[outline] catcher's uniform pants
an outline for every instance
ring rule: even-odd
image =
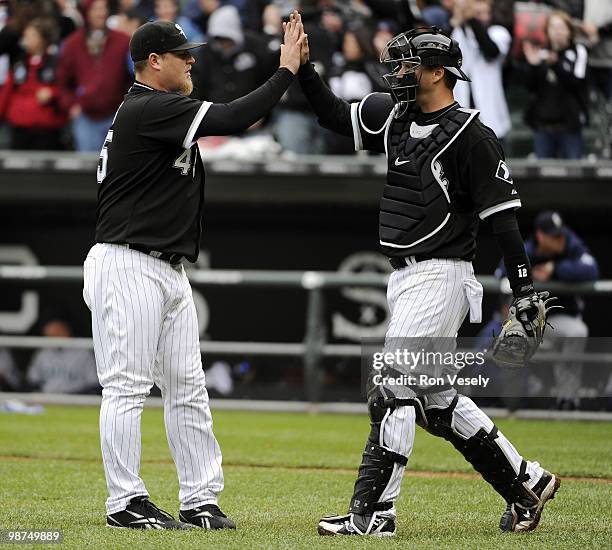
[[[154,383],[160,388],[164,406],[164,418],[168,443],[178,472],[181,509],[190,509],[206,503],[216,503],[216,496],[223,488],[220,448],[212,432],[212,420],[201,360],[197,319],[190,284],[182,267],[118,245],[97,244],[90,250],[84,265],[84,299],[92,314],[92,326],[98,377],[103,390],[100,417],[100,430],[102,454],[109,495],[106,505],[108,515],[123,510],[133,497],[148,494],[140,475],[141,435],[141,416],[145,399]]]
[[[472,322],[481,322],[482,287],[475,277],[471,262],[448,259],[433,259],[409,265],[390,274],[387,293],[391,317],[386,337],[387,342],[400,340],[407,337],[437,337],[456,338],[459,329],[469,310]],[[415,409],[411,405],[397,408],[383,420],[380,430],[381,445],[407,457],[411,455],[415,433]],[[452,416],[453,428],[465,438],[470,437],[483,428],[489,433],[493,427],[493,421],[466,396],[460,395]],[[399,495],[401,482],[405,467],[396,463],[387,487],[379,498],[379,502],[393,502]],[[425,402],[426,410],[448,408],[456,394],[454,388],[436,393],[428,393]],[[522,457],[500,431],[497,441],[518,475]],[[528,486],[532,487],[539,479],[543,471],[537,462],[527,462]]]

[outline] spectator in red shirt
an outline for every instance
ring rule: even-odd
[[[82,6],[85,14],[85,26],[71,34],[64,42],[58,69],[58,81],[62,90],[61,103],[70,113],[75,146],[78,151],[100,151],[115,113],[122,101],[131,81],[127,67],[127,54],[129,46],[129,38],[126,34],[108,29],[106,23],[109,13],[107,0],[85,0]]]
[[[24,29],[21,40],[22,49],[15,57],[0,97],[0,110],[11,128],[11,148],[30,150],[64,149],[63,128],[67,122],[67,114],[58,103],[59,91],[56,81],[56,65],[57,57],[52,52],[55,47],[54,43],[58,35],[58,27],[52,19],[37,18],[29,22]]]

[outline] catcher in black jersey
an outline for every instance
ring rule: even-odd
[[[454,338],[469,309],[471,322],[480,322],[482,287],[474,277],[472,265],[479,219],[489,221],[502,250],[514,297],[510,315],[497,342],[493,357],[501,364],[515,366],[529,359],[541,341],[546,317],[546,293],[536,293],[514,211],[521,203],[496,135],[478,120],[478,111],[463,108],[454,101],[453,88],[457,80],[469,80],[461,69],[462,54],[458,43],[435,28],[403,33],[390,40],[380,60],[391,68],[385,78],[391,93],[375,93],[352,105],[338,98],[325,86],[308,60],[308,43],[303,47],[299,81],[322,127],[353,138],[356,149],[386,153],[388,167],[387,180],[380,199],[379,244],[394,269],[389,281],[388,296],[391,316],[385,346],[394,339],[425,338]],[[415,423],[450,442],[507,502],[499,527],[505,531],[528,531],[537,527],[544,504],[555,495],[561,481],[536,462],[525,460],[473,401],[449,386],[440,389],[391,387],[381,384],[367,388],[372,429],[364,452],[348,514],[324,517],[317,526],[320,535],[395,535],[395,502],[413,443]]]

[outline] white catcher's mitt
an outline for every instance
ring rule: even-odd
[[[551,309],[562,307],[548,304],[557,298],[549,297],[548,291],[535,292],[519,298],[515,298],[510,307],[508,317],[502,325],[501,331],[494,344],[491,356],[499,367],[523,367],[535,353],[543,339],[548,314]]]

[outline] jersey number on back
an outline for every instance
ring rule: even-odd
[[[188,175],[192,164],[191,148],[187,148],[174,160],[173,167],[181,170],[182,175]]]
[[[103,147],[102,147],[99,159],[97,171],[97,183],[100,184],[102,183],[106,176],[107,171],[108,155],[108,146],[112,143],[113,137],[113,131],[112,129],[108,131]]]

